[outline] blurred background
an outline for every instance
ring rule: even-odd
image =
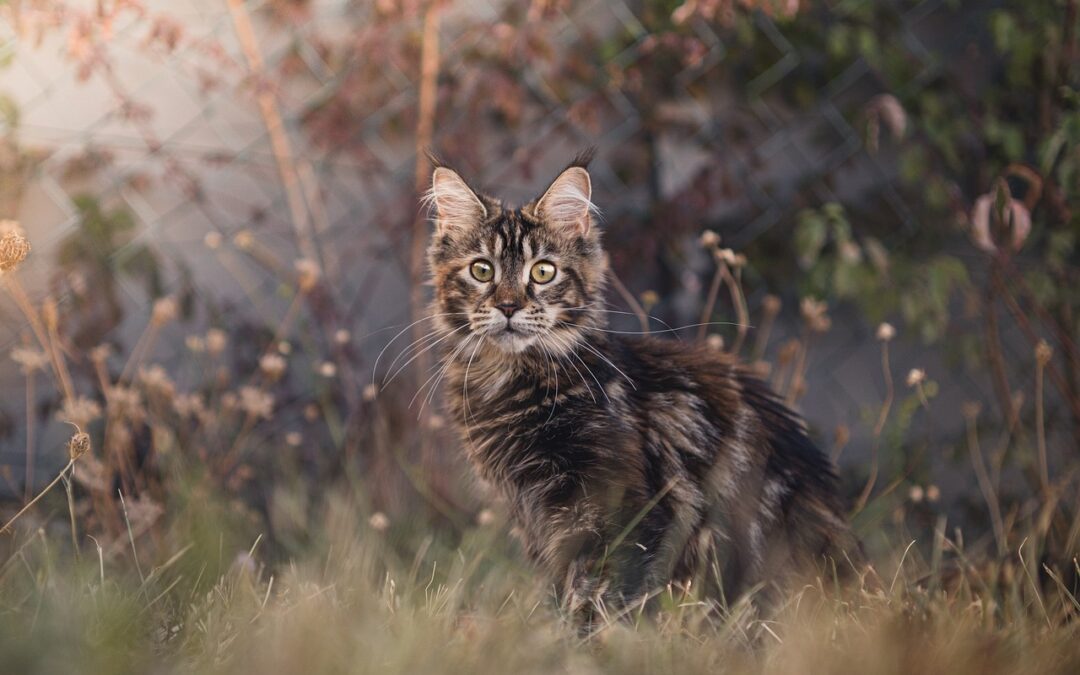
[[[0,3],[0,217],[34,246],[0,294],[0,489],[6,512],[16,510],[68,463],[69,421],[90,432],[94,450],[73,466],[81,527],[120,535],[116,490],[132,499],[147,530],[169,509],[177,476],[210,483],[287,550],[329,486],[352,486],[375,527],[412,520],[461,527],[491,516],[434,401],[421,409],[435,364],[409,324],[426,313],[422,258],[429,225],[417,201],[431,171],[422,150],[432,148],[473,182],[513,202],[534,198],[578,150],[595,145],[594,196],[616,279],[610,300],[627,331],[729,321],[675,332],[742,355],[804,414],[814,437],[838,461],[857,527],[872,548],[886,526],[916,532],[959,525],[990,550],[1008,548],[1011,528],[1047,507],[1073,509],[1080,436],[1080,215],[1080,104],[1076,1],[901,0],[475,1],[355,0],[8,0]],[[1072,546],[1075,532],[1066,519],[1058,546]]]

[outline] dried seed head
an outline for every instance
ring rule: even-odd
[[[332,378],[336,375],[337,371],[336,365],[329,361],[324,361],[319,365],[317,370],[319,375],[326,378]]]
[[[170,297],[163,297],[156,300],[153,305],[151,317],[151,322],[156,326],[162,326],[176,319],[178,312],[178,307],[176,301]]]
[[[703,248],[710,249],[716,248],[721,243],[721,238],[719,234],[712,230],[706,230],[700,235],[699,242]]]
[[[715,249],[714,255],[716,259],[731,266],[735,265],[736,256],[733,250],[729,248],[723,248],[721,249]]]
[[[13,271],[24,261],[31,251],[30,243],[21,233],[16,224],[10,225],[15,221],[4,221],[6,231],[0,237],[0,272]]]
[[[255,241],[254,236],[250,230],[244,229],[236,233],[233,238],[233,242],[241,251],[250,251],[254,246]]]
[[[99,365],[106,362],[111,353],[111,347],[107,344],[101,344],[91,348],[89,355],[92,362]]]
[[[486,509],[481,510],[477,516],[477,524],[481,526],[489,526],[495,523],[496,518],[494,512],[490,509],[484,508]]]
[[[809,330],[816,333],[823,333],[828,331],[831,326],[831,320],[827,314],[828,307],[827,303],[808,296],[803,298],[800,305],[800,309],[805,323]]]
[[[914,368],[909,371],[906,380],[907,387],[914,387],[924,382],[926,375],[925,371],[920,368]]]
[[[206,247],[211,250],[217,250],[221,245],[223,241],[222,235],[219,232],[213,231],[206,234],[203,241]]]
[[[921,503],[925,496],[925,491],[923,487],[918,485],[913,485],[909,490],[909,499],[914,503]]]
[[[384,532],[390,527],[390,521],[388,517],[381,512],[376,512],[370,516],[368,522],[371,528],[379,532]]]
[[[722,249],[717,249],[714,254],[718,260],[733,268],[740,268],[746,266],[747,260],[746,255],[736,253],[730,248],[724,248]]]
[[[213,356],[218,356],[225,350],[228,341],[227,336],[224,331],[216,328],[212,328],[207,331],[205,340],[207,352]]]
[[[274,396],[263,390],[253,386],[243,386],[239,391],[239,406],[245,413],[253,418],[260,418],[269,419],[273,416],[274,400]]]
[[[300,446],[303,441],[303,437],[301,433],[296,431],[292,431],[287,433],[285,437],[286,444],[291,447],[295,448]]]
[[[86,427],[101,415],[101,407],[95,400],[79,396],[69,399],[65,399],[60,409],[56,414],[56,419],[70,423],[80,429]]]
[[[351,339],[351,335],[349,331],[344,329],[338,329],[334,335],[334,340],[337,344],[342,345],[348,344]]]
[[[932,484],[926,487],[926,498],[928,502],[933,503],[937,502],[941,496],[940,488],[936,485]]]
[[[303,258],[295,261],[294,266],[297,276],[297,281],[300,291],[306,293],[311,291],[317,284],[321,276],[319,266],[314,260]]]
[[[20,367],[24,374],[29,374],[44,369],[49,363],[49,357],[42,351],[35,349],[24,347],[17,347],[12,349],[10,356]]]
[[[378,388],[376,384],[370,383],[363,388],[362,393],[362,399],[369,402],[374,400],[377,396],[378,392]]]
[[[1049,363],[1053,355],[1053,348],[1044,340],[1040,340],[1035,349],[1035,357],[1038,364],[1044,367]]]
[[[192,353],[201,353],[206,351],[206,341],[202,336],[194,335],[190,335],[185,338],[185,345]]]
[[[171,399],[175,394],[175,385],[166,371],[161,365],[155,364],[146,367],[140,367],[137,376],[138,380],[150,395]]]
[[[140,392],[135,389],[121,385],[114,385],[108,389],[106,396],[107,410],[110,419],[121,419],[136,423],[142,422],[145,418],[146,412]]]
[[[89,434],[79,430],[70,438],[67,446],[70,460],[73,461],[86,454],[91,449],[91,440]]]
[[[717,334],[709,334],[706,339],[706,344],[712,351],[722,351],[724,348],[724,341],[722,336]]]
[[[202,415],[205,411],[205,406],[202,395],[195,393],[193,394],[179,394],[173,400],[173,407],[177,414],[182,418]]]
[[[259,363],[259,368],[271,381],[275,381],[283,375],[287,366],[286,360],[281,355],[270,353],[261,357]]]
[[[886,322],[882,322],[877,329],[876,336],[877,340],[884,342],[889,342],[895,337],[896,333],[895,328],[890,324]]]

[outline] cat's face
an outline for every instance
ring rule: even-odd
[[[583,329],[597,325],[607,262],[592,220],[591,181],[584,167],[573,166],[565,170],[539,199],[513,210],[495,199],[475,193],[452,169],[436,168],[429,198],[435,209],[436,230],[428,252],[440,325],[452,333],[446,340],[464,353],[488,346],[509,354],[544,351],[563,354],[577,342]]]

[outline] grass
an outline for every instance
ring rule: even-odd
[[[976,408],[967,409],[967,447],[984,501],[964,536],[935,505],[939,488],[914,482],[902,438],[915,421],[931,420],[937,386],[918,369],[906,392],[894,390],[887,346],[896,331],[885,323],[879,330],[887,398],[867,416],[873,429],[874,467],[848,493],[857,495],[855,525],[873,559],[874,570],[850,588],[824,577],[792,593],[774,612],[761,613],[752,594],[720,603],[670,588],[660,589],[659,610],[646,616],[632,609],[606,616],[586,634],[561,615],[547,581],[525,562],[499,512],[479,509],[456,472],[416,462],[415,457],[456,457],[457,446],[397,400],[412,392],[364,392],[359,403],[327,367],[336,355],[297,352],[285,341],[293,321],[318,289],[298,279],[286,317],[254,351],[256,365],[243,370],[228,350],[250,348],[243,335],[214,330],[185,339],[194,367],[171,374],[152,363],[154,344],[176,318],[175,303],[158,300],[143,335],[127,358],[97,347],[69,367],[62,335],[68,318],[46,301],[38,313],[11,272],[24,251],[11,246],[5,284],[19,298],[38,342],[15,354],[30,387],[36,374],[51,374],[62,417],[76,425],[63,468],[38,496],[6,509],[0,539],[0,663],[4,672],[157,673],[677,672],[790,673],[1080,673],[1076,552],[1080,534],[1073,470],[1048,473],[1041,398],[1037,399],[1036,451],[1005,462],[1004,444],[983,456]],[[754,357],[793,404],[804,393],[810,336],[829,330],[824,304],[803,305],[805,335],[783,346],[772,365],[763,362],[769,330],[755,335]],[[1003,467],[1030,479],[1027,493],[999,496]],[[736,307],[744,302],[739,281],[720,256],[716,288],[727,284]],[[61,424],[61,420],[30,414],[27,423]],[[346,425],[361,410],[359,432]],[[766,307],[767,326],[780,308]],[[703,312],[711,316],[718,289]],[[333,458],[322,467],[312,456]]]
[[[389,673],[444,672],[675,672],[820,673],[827,672],[1072,673],[1080,670],[1080,629],[1073,619],[1077,601],[1061,588],[1035,581],[1039,574],[1019,554],[989,571],[961,564],[958,552],[936,567],[921,558],[917,545],[898,546],[892,558],[878,562],[879,572],[854,589],[838,589],[826,579],[797,591],[774,615],[762,616],[744,599],[725,606],[667,589],[657,615],[611,617],[588,635],[581,635],[561,617],[545,584],[521,560],[500,523],[472,527],[455,536],[405,523],[363,518],[354,493],[328,495],[311,518],[303,551],[289,556],[269,549],[251,516],[237,502],[215,497],[204,484],[192,483],[170,503],[153,534],[118,540],[76,553],[65,535],[61,495],[52,500],[56,518],[22,522],[17,536],[4,542],[10,551],[0,569],[0,659],[8,672]]]

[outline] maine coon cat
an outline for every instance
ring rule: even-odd
[[[692,343],[653,337],[629,337],[607,330],[603,303],[607,262],[594,219],[587,160],[574,160],[537,200],[515,209],[472,189],[453,169],[436,167],[429,196],[436,226],[427,255],[435,291],[434,310],[446,362],[447,402],[468,456],[482,480],[504,498],[525,551],[551,577],[565,604],[576,613],[637,602],[670,583],[695,583],[713,597],[732,597],[756,584],[776,585],[831,564],[830,575],[849,565],[858,548],[845,521],[831,464],[806,434],[802,421],[759,380],[730,356]]]

